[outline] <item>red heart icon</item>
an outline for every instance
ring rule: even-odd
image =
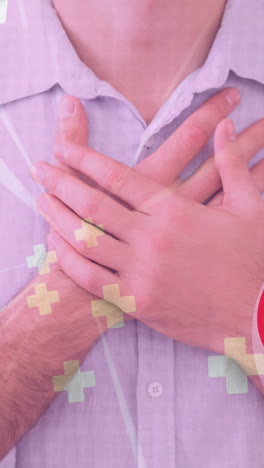
[[[257,322],[259,334],[263,345],[264,345],[264,291],[263,291],[258,305],[257,314]]]

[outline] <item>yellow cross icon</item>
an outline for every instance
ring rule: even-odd
[[[104,299],[100,300],[95,300],[91,301],[92,313],[94,317],[106,316],[107,320],[107,324],[109,328],[115,328],[123,326],[123,313],[128,313],[135,312],[136,308],[134,296],[128,296],[120,297],[119,284],[112,284],[103,286],[103,295]]]
[[[92,218],[86,218],[81,220],[82,226],[82,228],[74,231],[76,240],[85,240],[86,242],[87,247],[91,247],[96,246],[98,245],[97,238],[98,237],[104,235],[103,229],[103,225],[101,224],[100,224],[96,226],[92,225]]]
[[[44,283],[38,283],[40,284],[36,284],[34,288],[35,290],[36,295],[32,295],[27,297],[27,303],[30,308],[37,307],[39,308],[39,311],[40,315],[45,315],[50,314],[52,313],[51,304],[54,303],[59,302],[59,295],[57,291],[56,290],[52,291],[47,291],[46,284]]]
[[[85,400],[85,396],[83,390],[84,388],[91,387],[95,386],[95,376],[93,371],[87,371],[81,372],[78,359],[71,361],[67,361],[63,363],[64,369],[65,374],[52,377],[54,391],[56,392],[67,391],[68,395],[68,399],[69,403],[81,402]]]
[[[237,337],[235,338],[224,338],[225,348],[225,355],[234,360],[239,364],[248,375],[264,375],[264,354],[246,354],[246,341],[244,337]]]
[[[44,244],[40,244],[33,246],[34,254],[33,256],[29,256],[26,258],[27,262],[27,264],[29,268],[38,267],[39,273],[40,274],[47,274],[51,271],[50,270],[49,264],[57,262],[57,258],[56,253],[55,251],[49,251],[47,252]]]

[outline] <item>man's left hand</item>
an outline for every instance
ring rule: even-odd
[[[115,196],[116,200],[102,192],[61,171],[60,183],[54,184],[54,172],[60,169],[42,163],[43,184],[53,196],[44,194],[49,206],[52,198],[53,209],[59,214],[58,225],[64,226],[64,238],[73,246],[72,255],[64,265],[65,272],[82,287],[101,297],[104,285],[119,284],[121,296],[134,296],[136,307],[133,316],[168,336],[191,345],[209,349],[221,353],[225,337],[242,336],[250,338],[254,305],[264,278],[264,203],[254,184],[237,142],[227,139],[226,126],[230,121],[222,120],[216,129],[214,142],[215,146],[215,162],[223,183],[224,197],[223,204],[219,207],[205,206],[180,196],[173,185],[166,187],[122,164],[81,145],[66,142],[55,155],[64,155],[64,162],[68,165],[91,178],[108,192]],[[101,229],[92,227],[91,242],[97,239],[94,247],[76,240],[76,230],[81,228],[81,219],[89,218],[94,226],[103,224],[104,234]],[[52,233],[53,243],[60,238],[58,234]],[[59,242],[54,246],[60,259]],[[49,217],[49,207],[45,213],[47,221]],[[98,274],[93,274],[96,265]],[[118,199],[128,205],[119,204]]]

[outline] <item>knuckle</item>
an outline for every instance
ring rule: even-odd
[[[119,187],[120,187],[123,182],[125,178],[125,169],[117,164],[111,164],[106,170],[103,174],[101,179],[103,187],[111,191],[115,191]]]
[[[87,159],[89,156],[89,151],[91,151],[90,148],[86,147],[82,147],[81,145],[77,145],[76,148],[76,152],[74,156],[75,161],[78,168],[78,169],[83,170],[85,167]]]
[[[153,233],[150,239],[151,245],[155,252],[156,251],[160,252],[164,251],[165,246],[167,245],[166,242],[165,236],[163,232],[155,232],[157,233]]]
[[[244,170],[248,167],[246,159],[243,156],[243,154],[240,148],[241,147],[234,147],[232,143],[230,143],[226,148],[226,154],[225,158],[226,164],[230,165],[232,168],[240,170]]]
[[[84,219],[92,217],[93,218],[96,213],[97,209],[96,206],[98,205],[91,199],[87,199],[89,198],[80,201],[79,209],[81,214],[81,215]]]
[[[100,223],[101,221],[102,214],[104,214],[105,200],[105,194],[102,192],[97,191],[99,192],[94,192],[90,194],[90,196],[81,201],[79,207],[79,212],[81,215],[83,219],[88,218],[92,218],[92,223],[95,224]]]
[[[80,281],[80,282],[83,286],[85,290],[93,292],[95,289],[95,276],[96,275],[92,274],[92,270],[90,266],[90,262],[89,261],[85,268],[85,272],[84,270],[81,276]]]
[[[57,174],[50,174],[47,179],[47,186],[49,190],[52,194],[54,194],[58,196],[60,195],[60,189],[59,176],[58,178]]]
[[[201,144],[207,140],[208,136],[208,135],[205,129],[193,122],[194,123],[189,123],[182,126],[181,130],[181,134],[183,141],[184,145],[188,148],[193,148],[194,145]]]
[[[229,143],[227,143],[218,154],[215,155],[215,162],[217,170],[222,169],[228,167],[237,170],[241,169],[245,164],[246,166],[246,162],[243,158],[243,155]]]
[[[77,135],[77,130],[76,128],[72,126],[72,122],[64,119],[59,122],[59,130],[58,134],[56,138],[56,143],[62,144],[66,141],[73,142]]]

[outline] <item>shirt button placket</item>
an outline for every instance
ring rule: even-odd
[[[145,463],[139,459],[137,468],[158,468],[162,467],[171,468],[175,468],[175,431],[174,408],[174,343],[172,339],[163,335],[148,327],[139,321],[137,324],[138,338],[138,374],[137,389],[138,443]]]

